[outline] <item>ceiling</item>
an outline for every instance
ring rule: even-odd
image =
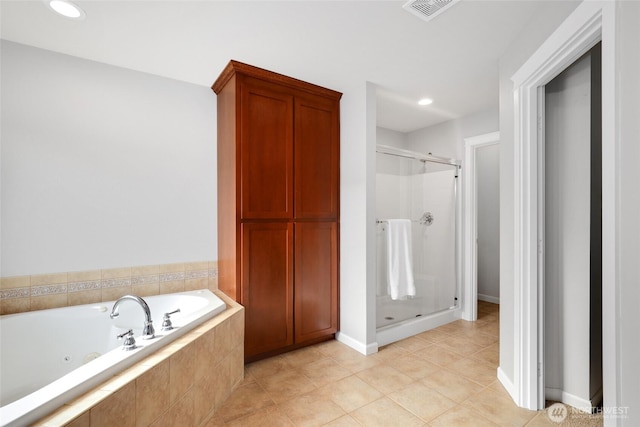
[[[86,20],[75,21],[56,15],[40,0],[0,1],[1,37],[7,40],[209,87],[231,58],[312,82],[340,91],[345,81],[371,82],[377,85],[377,125],[404,133],[498,106],[498,59],[537,11],[539,2],[514,0],[506,1],[463,0],[428,23],[402,9],[403,1],[267,1],[213,1],[156,1],[108,0],[76,1],[86,12]],[[434,104],[420,107],[416,102],[423,97],[433,98]]]

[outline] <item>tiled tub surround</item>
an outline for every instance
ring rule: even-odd
[[[211,290],[217,290],[217,261],[167,264],[76,272],[69,272],[26,276],[6,277],[0,278],[0,314],[10,314],[29,311],[101,302],[112,301],[126,294],[132,293],[141,297],[207,288]]]
[[[244,308],[217,290],[216,293],[227,305],[226,310],[164,348],[110,379],[83,396],[65,405],[49,416],[37,422],[34,426],[64,426],[83,427],[118,426],[122,427],[149,426],[200,426],[205,424],[242,380],[244,373]]]

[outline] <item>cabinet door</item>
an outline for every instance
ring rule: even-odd
[[[300,95],[295,98],[295,146],[294,151],[295,159],[294,163],[295,177],[295,219],[338,219],[339,162],[339,102],[324,97],[308,95]]]
[[[293,344],[293,288],[292,284],[293,274],[293,225],[289,223],[244,223],[242,227],[242,299],[241,304],[245,306],[245,358]]]
[[[307,223],[296,223],[295,229],[295,338],[297,343],[331,334],[337,332],[338,306],[337,226],[335,222],[312,222]]]
[[[293,96],[277,89],[276,85],[250,78],[244,78],[241,88],[240,138],[241,214],[242,219],[273,219],[293,217]]]

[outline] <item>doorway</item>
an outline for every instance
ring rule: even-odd
[[[499,228],[500,224],[499,193],[500,186],[499,181],[499,143],[480,147],[476,149],[476,183],[477,205],[477,274],[478,300],[494,304],[500,304],[499,252],[500,248],[499,242],[500,238]]]
[[[542,122],[544,138],[541,142],[541,192],[539,202],[543,213],[540,223],[540,232],[543,256],[540,261],[544,311],[544,368],[543,377],[546,399],[565,403],[580,408],[591,408],[600,404],[602,397],[602,175],[601,48],[600,42],[544,86]]]
[[[498,368],[498,377],[519,406],[535,410],[545,408],[545,392],[542,371],[544,360],[544,312],[540,244],[539,223],[544,214],[539,205],[541,155],[539,151],[542,134],[538,121],[544,101],[544,86],[572,63],[598,43],[602,41],[602,207],[602,341],[604,407],[616,406],[620,397],[616,387],[619,351],[616,341],[616,334],[618,330],[616,298],[619,283],[616,274],[615,254],[617,241],[616,228],[618,211],[615,200],[617,164],[616,155],[616,112],[615,5],[611,3],[583,2],[530,57],[511,78],[513,82],[514,109],[513,182],[513,267],[511,276],[515,285],[513,289],[513,340],[512,367]]]
[[[499,303],[499,150],[500,132],[494,132],[465,139],[464,170],[463,169],[464,183],[465,222],[464,227],[464,278],[465,287],[463,301],[464,305],[463,316],[465,320],[473,321],[477,319],[477,303],[478,299],[493,303]]]

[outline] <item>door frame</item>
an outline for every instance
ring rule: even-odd
[[[515,124],[514,163],[514,301],[514,360],[513,387],[506,386],[519,406],[534,410],[542,409],[545,405],[543,376],[544,368],[544,320],[543,245],[540,222],[544,217],[541,207],[540,198],[544,188],[541,183],[544,176],[540,154],[543,131],[541,117],[543,102],[542,92],[545,85],[597,43],[602,40],[602,154],[603,222],[602,234],[603,256],[603,375],[604,405],[610,407],[617,406],[619,396],[616,387],[619,362],[617,312],[617,301],[619,290],[615,256],[617,243],[616,236],[617,211],[616,200],[616,174],[618,143],[615,125],[616,105],[615,2],[598,2],[584,1],[574,11],[511,78],[514,89]],[[611,425],[617,425],[617,420],[610,419]]]
[[[464,240],[463,245],[464,273],[464,293],[462,319],[470,321],[477,321],[477,201],[477,186],[476,155],[478,148],[499,144],[500,138],[500,132],[493,132],[464,139],[464,157],[463,161],[464,169]]]

